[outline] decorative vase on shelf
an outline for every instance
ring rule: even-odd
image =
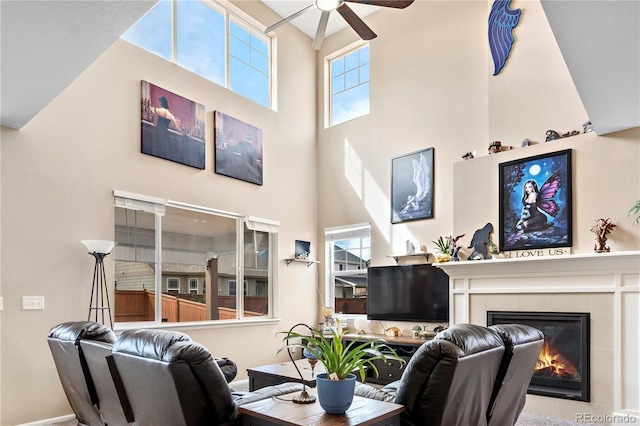
[[[340,380],[330,380],[325,372],[317,375],[316,381],[318,400],[322,408],[329,414],[343,414],[352,404],[354,394],[356,377],[354,374],[349,374],[346,379]]]

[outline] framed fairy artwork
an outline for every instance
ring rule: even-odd
[[[572,243],[572,184],[571,155],[572,151],[569,149],[506,162],[499,164],[499,222],[500,226],[499,241],[500,250],[506,251],[561,247],[570,247]]]

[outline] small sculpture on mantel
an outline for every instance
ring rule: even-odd
[[[592,227],[591,231],[596,234],[596,243],[594,246],[594,252],[599,253],[610,252],[610,248],[606,245],[607,239],[607,235],[617,226],[610,222],[609,218],[605,219],[601,218],[596,221],[596,224]]]
[[[469,249],[473,248],[473,251],[467,260],[481,260],[490,258],[487,252],[487,246],[491,240],[490,235],[493,231],[493,226],[491,223],[487,223],[484,227],[479,229],[475,231],[471,241],[468,247]]]

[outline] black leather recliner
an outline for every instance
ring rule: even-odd
[[[439,426],[449,425],[470,426],[481,426],[487,424],[486,415],[505,349],[502,340],[495,330],[471,324],[459,324],[437,334],[434,339],[423,344],[414,354],[408,363],[400,380],[391,383],[380,389],[364,384],[356,385],[356,395],[404,405],[403,424]]]
[[[112,360],[112,350],[116,337],[112,330],[101,324],[90,321],[78,321],[59,324],[51,329],[48,336],[48,341],[64,391],[80,425],[112,425],[123,426],[135,422],[128,399],[113,363],[109,365]],[[225,379],[228,383],[236,377],[237,367],[233,361],[226,358],[215,358],[216,362],[220,368]],[[186,335],[182,335],[183,340],[192,340]]]
[[[300,385],[296,383],[289,383],[263,388],[253,392],[232,392],[218,364],[207,348],[193,341],[183,333],[160,330],[131,330],[121,333],[113,348],[113,357],[131,406],[137,426],[183,426],[210,424],[238,424],[242,420],[236,408],[243,404],[300,390]]]
[[[544,335],[540,330],[526,325],[514,324],[489,326],[489,328],[497,332],[503,341],[505,348],[505,352],[487,413],[488,425],[507,426],[515,424],[525,404],[527,390],[537,362],[544,340]]]
[[[100,324],[88,321],[62,323],[52,328],[48,335],[48,342],[64,392],[76,416],[79,425],[104,425],[105,423],[98,408],[98,399],[93,380],[89,372],[85,357],[80,347],[80,339],[89,339],[109,345],[115,342],[116,336],[110,329]]]

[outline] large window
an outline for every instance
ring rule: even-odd
[[[126,40],[161,57],[267,107],[271,107],[271,60],[270,39],[239,17],[212,1],[161,0],[121,37]]]
[[[369,95],[369,44],[329,60],[330,82],[330,125],[334,125],[369,114],[370,110]]]
[[[371,253],[370,224],[366,223],[355,225],[325,229],[325,241],[327,264],[327,300],[334,302],[330,305],[335,312],[341,312],[345,314],[366,314],[367,282],[367,271],[370,263]]]
[[[117,192],[114,213],[116,247],[112,255],[115,265],[115,300],[114,304],[115,322],[186,322],[264,317],[273,318],[273,274],[277,241],[277,223],[207,208]],[[243,289],[236,289],[237,280],[244,283]],[[203,283],[199,292],[198,281]]]

